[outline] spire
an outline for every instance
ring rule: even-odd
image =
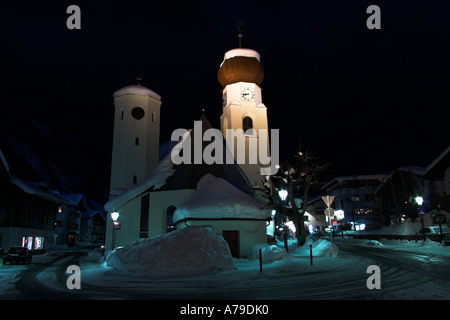
[[[240,20],[238,20],[237,24],[236,22],[236,27],[238,32],[239,44],[239,48],[242,48],[243,29],[243,22]]]

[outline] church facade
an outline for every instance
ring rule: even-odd
[[[260,152],[251,147],[259,143],[261,129],[268,129],[267,110],[262,101],[260,84],[264,76],[258,53],[254,50],[238,48],[227,52],[218,72],[218,79],[223,88],[223,113],[220,120],[223,137],[224,162],[209,164],[204,162],[174,163],[172,155],[184,148],[193,148],[193,140],[186,137],[172,146],[172,150],[158,162],[161,97],[151,90],[139,85],[126,86],[114,93],[115,112],[110,193],[110,200],[104,205],[108,213],[105,244],[107,251],[130,243],[141,238],[151,238],[174,230],[196,225],[210,228],[217,234],[222,235],[229,244],[231,253],[236,257],[250,257],[253,246],[266,242],[266,226],[270,219],[271,207],[256,197],[253,186],[261,182],[260,163],[252,161],[252,152]],[[193,138],[196,130],[206,131],[212,127],[203,113],[199,120],[203,125],[188,132]],[[231,152],[236,157],[245,148],[245,161],[229,163],[224,159]],[[226,142],[228,129],[238,132],[233,138],[235,150],[229,150]],[[207,148],[211,141],[202,141],[202,149]],[[118,213],[117,222],[112,220],[110,213]]]

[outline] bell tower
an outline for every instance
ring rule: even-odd
[[[260,85],[264,77],[264,70],[260,62],[260,56],[258,52],[254,50],[239,47],[226,52],[218,72],[218,79],[222,87],[222,114],[220,118],[221,130],[226,140],[227,138],[227,129],[232,129],[234,137],[234,155],[236,160],[252,184],[260,184],[263,178],[260,173],[261,165],[258,156],[260,152],[266,152],[267,156],[270,156],[269,151],[267,109],[262,100],[262,91]],[[260,150],[259,143],[262,134],[266,136],[267,146],[266,150]],[[239,153],[244,152],[243,148],[239,148],[239,145],[245,146],[245,163],[239,160]],[[239,46],[241,46],[242,32],[242,25],[238,25]],[[260,130],[265,128],[265,132]]]
[[[149,176],[157,165],[159,160],[160,107],[161,103],[161,97],[151,90],[138,84],[127,86],[118,90],[113,94],[115,110],[114,117],[114,126],[112,156],[110,190],[110,198],[120,194],[134,185],[142,182]]]

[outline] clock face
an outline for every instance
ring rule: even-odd
[[[241,87],[241,100],[246,101],[255,101],[255,93],[254,88],[246,87]]]

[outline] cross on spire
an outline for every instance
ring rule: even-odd
[[[240,20],[238,20],[237,24],[236,22],[236,27],[238,32],[239,44],[239,48],[242,48],[242,40],[241,40],[243,37],[243,27],[244,25],[242,21]]]

